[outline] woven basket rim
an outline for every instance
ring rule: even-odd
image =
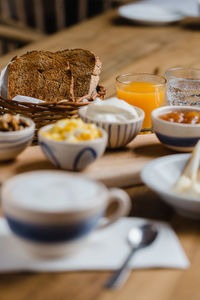
[[[0,115],[5,113],[18,114],[25,117],[32,119],[35,123],[36,127],[35,126],[35,131],[34,142],[37,142],[37,133],[38,129],[50,123],[55,122],[63,118],[78,118],[78,110],[79,108],[87,105],[93,101],[98,97],[103,99],[106,91],[103,86],[98,85],[95,93],[89,98],[84,103],[85,95],[80,102],[74,102],[71,100],[62,100],[56,103],[49,103],[45,102],[40,104],[6,99],[0,96]]]
[[[25,101],[19,101],[11,99],[7,99],[1,96],[0,95],[0,99],[4,101],[8,101],[9,104],[19,106],[35,107],[40,108],[38,107],[53,108],[66,108],[66,106],[68,106],[76,108],[86,105],[93,101],[98,97],[103,98],[105,94],[105,89],[103,86],[99,85],[98,85],[95,92],[94,91],[92,95],[90,94],[88,94],[81,97],[74,99],[76,100],[68,99],[63,99],[58,102],[47,102],[43,101],[42,103],[36,103]],[[82,100],[88,100],[86,101],[82,102],[84,101]],[[37,99],[40,100],[42,99]]]

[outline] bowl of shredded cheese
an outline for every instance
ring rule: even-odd
[[[41,128],[38,133],[39,141],[41,147],[45,155],[56,167],[69,170],[78,171],[83,169],[93,162],[104,153],[106,147],[107,139],[107,134],[102,128],[98,128],[95,124],[88,124],[84,123],[81,119],[62,119],[53,124],[48,125]]]

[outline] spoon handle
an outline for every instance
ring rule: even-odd
[[[127,280],[130,273],[130,270],[128,269],[127,268],[128,263],[133,255],[138,249],[134,248],[130,251],[130,253],[129,254],[120,268],[114,272],[108,280],[104,287],[107,289],[112,289],[121,287],[125,282]]]

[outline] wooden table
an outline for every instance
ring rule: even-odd
[[[127,190],[132,197],[134,203],[132,215],[137,216],[154,218],[169,221],[177,233],[181,243],[191,262],[191,266],[187,271],[163,269],[159,270],[143,270],[133,271],[125,286],[120,291],[108,292],[103,290],[102,285],[111,273],[108,272],[85,272],[50,274],[28,274],[0,275],[0,300],[7,300],[13,299],[27,300],[45,299],[52,300],[62,299],[87,300],[133,300],[200,300],[200,225],[197,221],[186,219],[175,214],[172,209],[163,204],[154,194],[142,185],[135,187],[131,187]],[[158,67],[161,74],[169,67],[176,66],[200,66],[199,51],[199,32],[187,30],[179,26],[153,27],[134,26],[129,23],[119,19],[115,11],[107,13],[54,35],[50,37],[21,49],[0,57],[0,68],[4,67],[13,56],[34,49],[47,49],[52,51],[76,47],[87,48],[97,53],[103,62],[103,70],[100,82],[107,88],[107,96],[115,95],[115,78],[118,74],[130,72],[153,72]]]

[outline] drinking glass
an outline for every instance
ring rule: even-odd
[[[166,80],[161,76],[141,73],[139,74],[129,74],[119,75],[116,79],[117,97],[127,102],[132,105],[136,106],[142,109],[145,113],[145,117],[143,125],[143,129],[150,130],[152,125],[151,122],[151,112],[156,108],[160,107],[163,102],[165,94],[165,86]]]
[[[200,106],[200,69],[190,68],[171,68],[166,71],[165,74],[167,81],[167,96],[169,105],[177,105],[181,106],[183,105],[196,106]]]

